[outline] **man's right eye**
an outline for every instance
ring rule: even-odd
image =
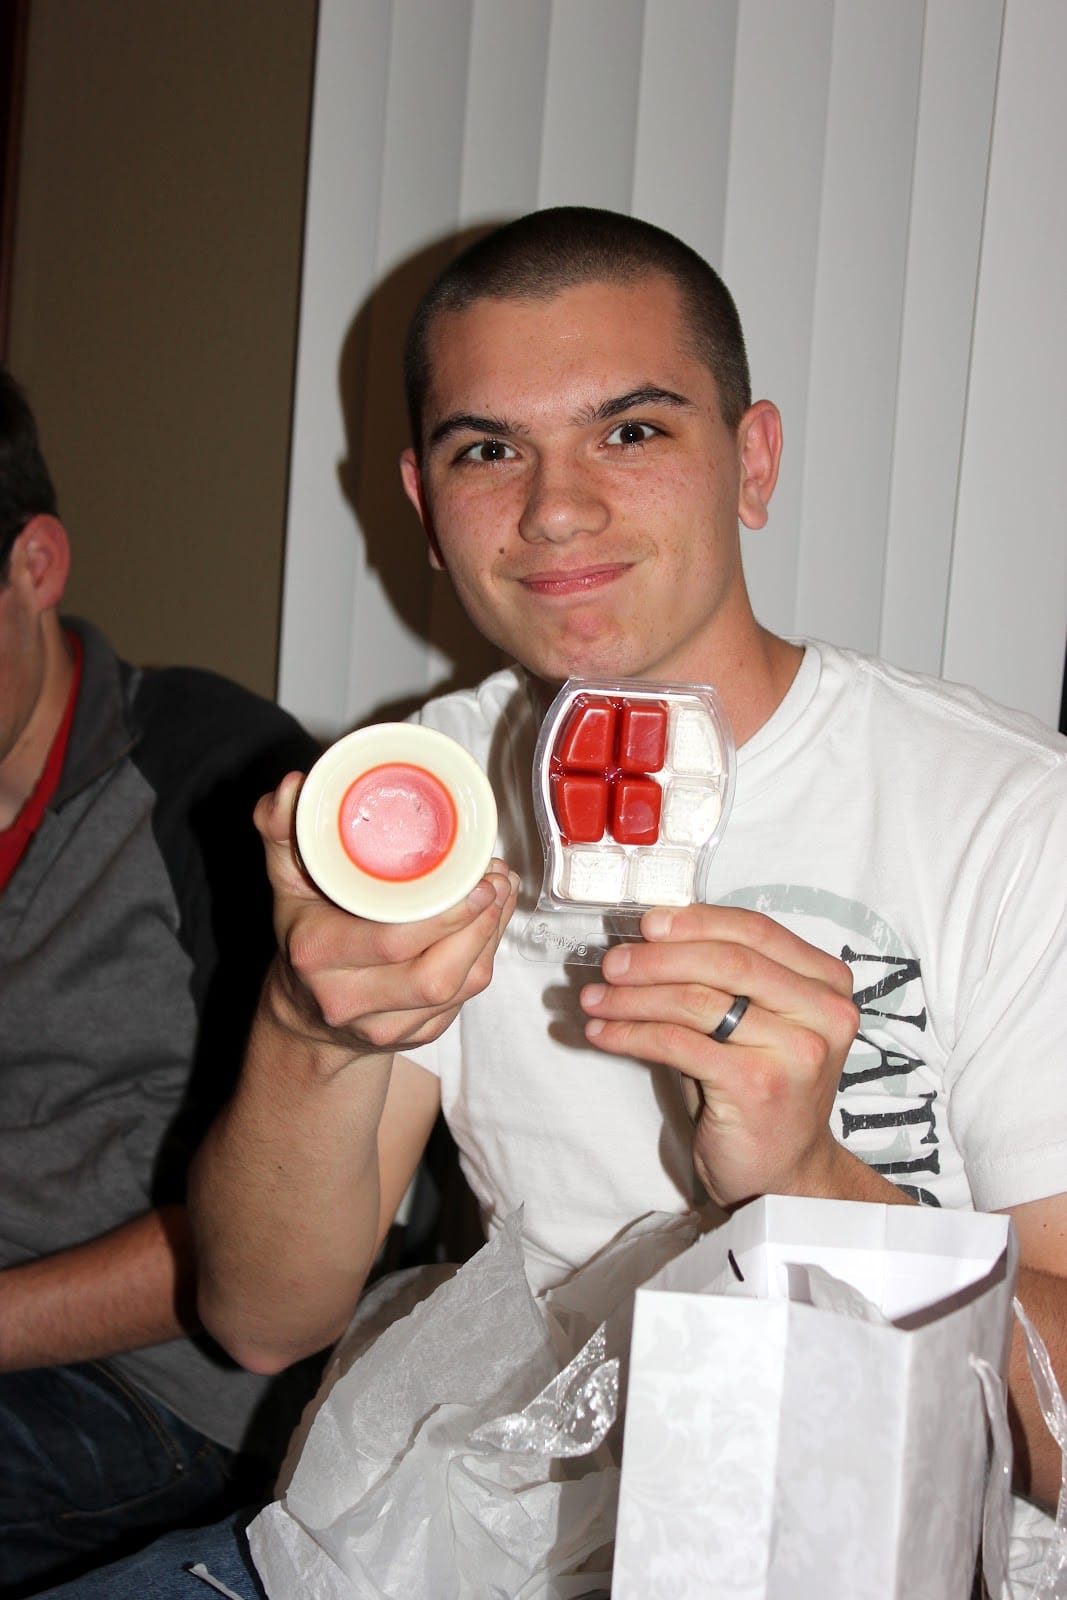
[[[487,438],[479,440],[463,449],[456,459],[486,463],[493,463],[514,458],[516,454],[515,449],[499,438]]]

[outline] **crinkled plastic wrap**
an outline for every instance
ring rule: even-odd
[[[348,1342],[343,1340],[282,1497],[266,1508],[248,1530],[252,1554],[270,1600],[353,1600],[371,1596],[389,1600],[563,1600],[607,1594],[618,1491],[618,1460],[604,1442],[618,1410],[619,1350],[628,1342],[629,1301],[636,1283],[695,1238],[695,1224],[680,1219],[637,1227],[620,1275],[600,1260],[568,1282],[546,1320],[529,1290],[523,1266],[520,1214],[515,1214],[479,1254],[408,1312],[378,1331],[374,1295]],[[625,1327],[588,1326],[621,1298],[626,1299]]]
[[[558,1377],[521,1411],[506,1415],[475,1430],[470,1442],[497,1448],[507,1453],[565,1459],[592,1454],[602,1443],[617,1415],[619,1394],[619,1361],[606,1356],[606,1334],[601,1327]]]

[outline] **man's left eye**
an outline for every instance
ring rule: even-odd
[[[659,430],[647,423],[633,420],[629,420],[620,424],[607,436],[606,443],[610,445],[632,446],[645,443],[658,434]]]

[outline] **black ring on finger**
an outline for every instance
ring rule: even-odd
[[[742,995],[736,995],[730,1007],[718,1025],[709,1035],[712,1040],[719,1043],[725,1043],[736,1029],[748,1008],[750,1003],[749,998]]]

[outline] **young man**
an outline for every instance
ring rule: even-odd
[[[525,217],[472,247],[430,292],[411,331],[407,367],[415,445],[402,459],[403,482],[427,533],[433,563],[448,573],[475,625],[522,665],[427,707],[422,719],[463,741],[487,768],[499,800],[501,856],[462,906],[418,926],[382,927],[339,913],[308,885],[291,852],[295,774],[259,806],[281,947],[259,1007],[239,1088],[197,1158],[193,1207],[202,1259],[201,1314],[220,1340],[253,1370],[274,1371],[342,1331],[441,1107],[490,1230],[520,1202],[533,1287],[556,1283],[642,1213],[691,1208],[701,1194],[726,1208],[765,1192],[1009,1210],[1020,1232],[1021,1292],[1063,1373],[1067,1103],[1061,1068],[1067,928],[1058,878],[1067,845],[1067,744],[1028,719],[843,650],[776,639],[754,619],[742,572],[739,527],[762,528],[778,471],[782,426],[771,403],[751,403],[741,332],[731,300],[714,273],[678,241],[625,217],[568,208]],[[709,904],[645,914],[641,942],[615,947],[580,986],[563,966],[527,962],[516,947],[542,878],[530,800],[532,747],[549,695],[569,675],[713,682],[726,704],[740,753],[735,806],[714,863]],[[1019,1483],[1047,1506],[1057,1497],[1060,1466],[1015,1349],[1012,1370]]]
[[[23,1594],[156,1532],[232,1504],[235,1451],[258,1446],[249,1422],[267,1399],[264,1383],[239,1370],[197,1327],[191,1242],[183,1202],[188,1151],[232,1086],[272,939],[260,848],[248,814],[262,787],[315,756],[314,742],[280,709],[213,674],[183,669],[141,672],[118,660],[96,628],[59,615],[70,562],[69,546],[30,411],[17,384],[0,369],[0,1596]]]

